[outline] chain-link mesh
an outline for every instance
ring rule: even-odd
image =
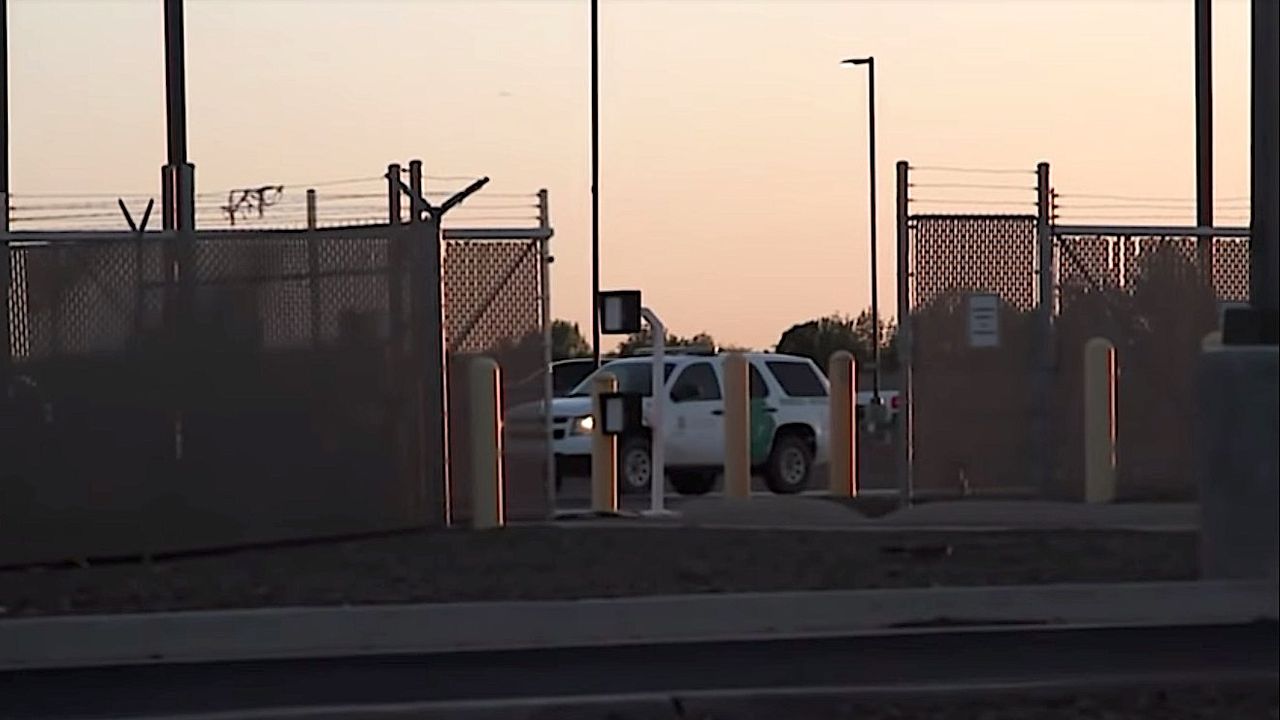
[[[1245,238],[1216,238],[1214,253],[1214,288],[1219,301],[1240,303],[1249,301],[1250,285],[1250,262],[1249,240]]]
[[[445,242],[444,273],[445,320],[450,370],[450,438],[451,476],[465,479],[470,467],[469,423],[471,415],[467,367],[469,359],[482,355],[496,359],[502,371],[505,420],[504,455],[507,512],[511,518],[544,518],[549,510],[546,500],[546,460],[549,450],[542,406],[546,365],[542,310],[543,295],[540,239],[514,238],[507,240],[452,240]],[[454,517],[464,518],[470,515],[470,483],[455,483],[452,495]]]
[[[1193,458],[1194,371],[1203,336],[1217,326],[1217,301],[1215,289],[1231,291],[1233,279],[1219,271],[1239,267],[1232,255],[1242,243],[1238,239],[1214,239],[1214,289],[1209,287],[1198,256],[1198,240],[1186,237],[1092,236],[1057,236],[1056,240],[1060,262],[1058,278],[1062,303],[1055,327],[1059,350],[1056,403],[1061,491],[1076,498],[1083,492],[1083,347],[1091,337],[1105,337],[1115,344],[1117,357],[1117,477],[1120,496],[1155,498],[1187,498],[1194,495]],[[1104,268],[1075,262],[1075,258],[1087,257],[1091,248],[1103,248],[1110,261]]]
[[[15,242],[11,261],[10,333],[18,352],[3,412],[16,420],[0,464],[0,561],[16,562],[104,554],[132,554],[373,531],[418,525],[426,515],[420,465],[412,374],[419,366],[391,336],[391,290],[409,284],[407,271],[388,265],[388,245],[408,241],[412,229],[384,228],[303,233],[198,233],[192,241],[186,291],[167,276],[174,256],[160,239],[107,237],[91,242]],[[404,332],[429,331],[400,320]]]
[[[1033,357],[1036,254],[1035,250],[1036,218],[1019,216],[919,216],[910,221],[910,247],[912,259],[913,426],[916,488],[923,492],[969,492],[1026,486],[1031,468],[1031,373]],[[998,296],[1000,348],[972,348],[969,344],[967,320],[969,295],[986,292]]]
[[[1083,346],[1092,337],[1106,337],[1117,346],[1117,418],[1119,494],[1130,497],[1191,497],[1194,493],[1191,457],[1194,368],[1204,335],[1217,326],[1218,303],[1246,299],[1248,292],[1248,240],[1236,238],[1213,238],[1213,273],[1204,273],[1197,237],[1136,236],[1119,230],[1113,235],[1071,236],[1055,232],[1054,258],[1056,371],[1050,407],[1039,409],[1051,418],[1056,485],[1047,491],[1078,498],[1083,491]],[[1038,411],[1031,391],[1039,342],[1035,319],[1036,219],[963,216],[922,216],[911,219],[913,423],[916,486],[922,491],[1032,486],[1030,456],[1032,421]],[[965,300],[971,293],[995,293],[1001,300],[999,349],[969,348],[966,335]]]
[[[1008,305],[1025,311],[1035,305],[1035,278],[1036,256],[1034,244],[1036,218],[1029,216],[961,216],[933,215],[913,217],[912,253],[915,259],[913,266],[913,303],[917,306],[926,306],[939,297],[977,291],[997,293]]]

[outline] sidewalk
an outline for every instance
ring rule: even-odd
[[[523,602],[486,602],[348,607],[290,607],[243,610],[148,613],[17,619],[0,622],[0,670],[171,662],[216,662],[234,660],[341,657],[394,654],[817,637],[873,632],[904,632],[943,625],[1138,625],[1247,623],[1276,616],[1276,594],[1270,582],[1218,582],[1134,583],[725,594]]]

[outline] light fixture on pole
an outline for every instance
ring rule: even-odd
[[[857,66],[866,66],[868,70],[868,110],[870,224],[871,303],[873,388],[872,404],[878,407],[882,405],[881,392],[880,341],[880,320],[878,294],[877,214],[876,169],[874,57],[869,57],[845,59],[842,63]]]

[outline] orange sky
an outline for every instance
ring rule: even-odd
[[[1190,199],[1194,191],[1193,0],[602,0],[602,259],[604,288],[638,287],[675,333],[709,332],[726,343],[768,346],[791,324],[832,311],[854,312],[867,305],[866,73],[837,64],[843,56],[877,56],[882,305],[893,310],[893,164],[1033,169],[1038,160],[1050,161],[1066,219],[1190,224],[1194,206],[1186,200],[1160,201],[1170,209],[1120,207],[1123,201],[1072,201],[1072,193]],[[554,227],[553,313],[590,324],[587,0],[187,0],[189,141],[200,190],[376,175],[390,162],[420,156],[434,175],[491,175],[495,193],[550,189]],[[161,0],[9,0],[13,192],[153,192],[164,153]],[[1248,195],[1248,12],[1245,0],[1215,0],[1216,180],[1221,199]],[[1010,198],[1008,209],[1030,209],[1031,193],[935,188],[927,197],[948,200]],[[1242,200],[1225,200],[1219,224],[1245,224]],[[974,181],[921,172],[919,182]],[[1011,175],[996,182],[1031,186],[1032,176]],[[947,204],[921,210],[1000,209]]]

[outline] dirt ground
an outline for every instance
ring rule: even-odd
[[[71,613],[129,612],[274,606],[583,598],[692,593],[1192,579],[1198,574],[1195,533],[1142,533],[1113,531],[961,533],[718,530],[681,527],[582,527],[524,526],[488,532],[434,531],[360,540],[244,550],[145,562],[0,570],[0,618]]]

